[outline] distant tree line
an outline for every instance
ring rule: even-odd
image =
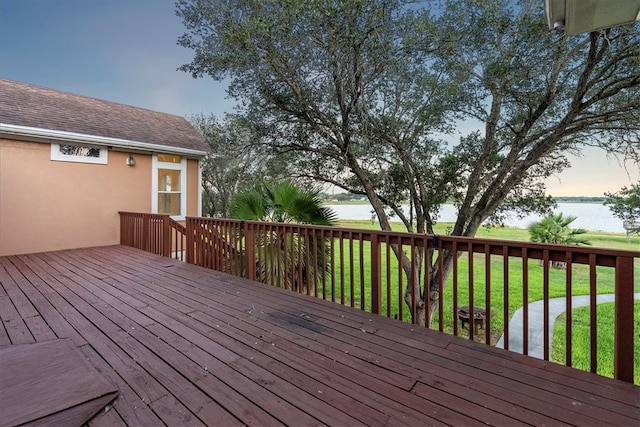
[[[604,203],[607,197],[600,197],[596,196],[592,197],[584,196],[563,196],[561,197],[554,197],[553,200],[560,203]]]

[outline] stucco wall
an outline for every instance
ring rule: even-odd
[[[15,141],[0,138],[0,255],[21,254],[63,249],[119,244],[119,211],[151,212],[151,195],[152,163],[150,154],[134,154],[136,165],[132,167],[126,165],[127,153],[108,151],[108,165],[50,161],[50,144]],[[188,215],[197,215],[197,161],[188,161]]]
[[[201,212],[198,211],[199,203],[199,196],[200,194],[198,186],[199,180],[198,180],[200,171],[198,161],[190,159],[187,162],[187,216],[200,216]]]

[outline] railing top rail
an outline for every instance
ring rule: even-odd
[[[241,224],[248,222],[243,220],[224,218],[212,217],[198,217],[188,216],[184,219],[188,222],[189,221],[202,222],[219,223],[232,224],[230,223]]]
[[[175,221],[174,219],[170,219],[170,223],[171,227],[177,230],[182,233],[186,233],[186,227],[179,222]]]
[[[242,222],[247,225],[261,227],[311,230],[345,234],[349,233],[361,236],[365,240],[369,240],[367,237],[372,235],[407,239],[406,243],[411,239],[450,242],[455,242],[465,244],[457,249],[463,252],[469,244],[473,245],[475,251],[484,252],[481,246],[487,245],[495,247],[525,248],[529,250],[544,250],[585,255],[592,254],[606,256],[640,258],[640,251],[600,248],[589,246],[582,246],[538,243],[532,242],[473,237],[423,234],[398,231],[372,230],[341,227],[322,226],[303,224],[281,223],[274,223],[258,221],[243,221],[230,219],[190,217],[199,220],[207,220],[223,222]],[[445,249],[449,249],[451,244],[444,244]]]
[[[537,259],[542,259],[544,252],[549,252],[551,259],[559,258],[569,251],[574,258],[574,262],[587,264],[589,256],[594,255],[598,258],[598,265],[613,266],[617,257],[640,259],[640,251],[600,248],[588,246],[581,246],[535,243],[531,242],[472,237],[443,235],[434,235],[394,231],[360,229],[347,227],[337,227],[287,223],[275,223],[256,221],[246,221],[224,218],[186,217],[186,221],[206,222],[228,224],[242,224],[252,227],[324,232],[327,237],[339,237],[336,235],[346,235],[366,241],[370,241],[372,236],[376,236],[377,240],[386,241],[393,244],[416,245],[432,248],[438,246],[444,249],[452,249],[455,243],[458,252],[465,252],[469,250],[479,253],[485,253],[488,246],[490,254],[502,255],[506,254],[510,256],[521,256],[526,249],[528,258]],[[121,215],[164,217],[169,214],[155,214],[120,211]]]
[[[149,213],[137,212],[122,211],[118,211],[118,214],[122,215],[137,216],[150,216],[163,217],[170,216],[170,214]]]

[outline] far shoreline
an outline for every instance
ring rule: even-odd
[[[557,203],[584,203],[586,204],[591,203],[602,204],[606,201],[606,197],[600,196],[557,196],[552,199]],[[357,205],[370,204],[369,200],[365,198],[360,200],[338,200],[327,198],[323,200],[323,205]],[[405,201],[401,204],[409,204],[409,201]]]

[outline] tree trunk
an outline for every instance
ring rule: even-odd
[[[442,262],[437,258],[432,265],[432,274],[430,275],[429,286],[428,311],[429,315],[426,325],[429,329],[433,327],[433,321],[435,314],[439,309],[440,289],[441,280],[443,284],[442,289],[443,293],[446,286],[446,282],[453,267],[453,255],[451,251],[446,250],[437,256],[442,257]],[[440,271],[440,263],[442,267],[442,271]]]

